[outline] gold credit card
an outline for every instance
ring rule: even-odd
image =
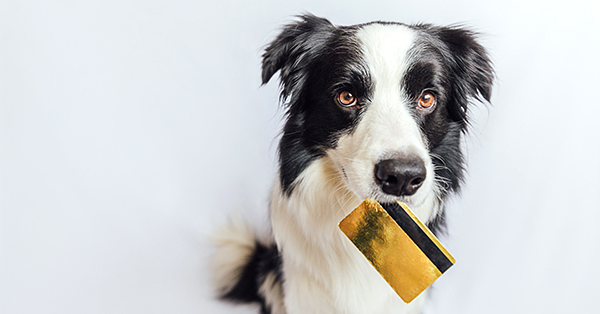
[[[367,199],[339,223],[339,227],[396,292],[404,302],[409,303],[426,289],[449,268],[454,264],[455,260],[434,235],[416,216],[404,203],[386,204],[387,212],[376,200]]]

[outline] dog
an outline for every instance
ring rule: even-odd
[[[251,228],[240,222],[234,223],[215,235],[217,246],[213,261],[216,286],[221,299],[236,302],[258,302],[261,314],[350,314],[419,313],[427,297],[426,291],[407,306],[338,228],[338,223],[367,197],[382,203],[405,202],[435,234],[445,229],[444,201],[450,193],[457,193],[463,180],[465,160],[461,151],[461,138],[468,130],[468,110],[474,101],[489,102],[494,79],[492,64],[486,51],[477,41],[477,34],[460,26],[439,27],[427,24],[409,25],[391,22],[374,22],[350,26],[335,26],[326,19],[307,14],[285,27],[264,51],[262,63],[262,82],[266,85],[278,71],[281,88],[281,100],[286,109],[286,120],[279,145],[279,171],[272,190],[270,207],[273,241],[258,241]]]

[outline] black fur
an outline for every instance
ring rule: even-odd
[[[314,160],[324,155],[327,148],[335,148],[338,137],[358,123],[360,113],[342,110],[333,104],[335,94],[349,87],[364,102],[368,97],[371,86],[368,70],[360,58],[358,44],[353,36],[357,27],[335,27],[327,20],[310,15],[301,16],[301,21],[288,25],[276,39],[267,47],[263,57],[263,83],[268,82],[274,73],[279,69],[282,88],[281,96],[287,108],[287,119],[279,147],[280,179],[283,190],[288,196],[292,191],[294,182],[300,173]]]
[[[345,27],[335,27],[328,20],[305,14],[300,21],[286,26],[278,37],[267,47],[263,56],[263,67],[262,76],[263,84],[267,83],[276,72],[280,70],[281,96],[287,109],[287,119],[279,147],[280,179],[284,192],[289,195],[293,190],[293,183],[301,172],[314,160],[324,155],[327,148],[335,148],[337,138],[344,132],[350,132],[360,119],[361,111],[353,112],[344,111],[332,104],[335,94],[343,89],[351,89],[366,106],[361,106],[363,111],[367,109],[372,85],[368,70],[358,51],[358,44],[353,36],[357,30],[367,24]],[[490,101],[493,76],[490,60],[482,46],[475,41],[473,32],[458,28],[420,24],[412,27],[423,34],[413,49],[416,60],[404,78],[402,87],[416,100],[421,90],[428,88],[434,90],[441,108],[423,118],[423,129],[433,154],[437,169],[444,169],[437,172],[443,182],[448,182],[447,190],[456,192],[463,177],[463,159],[459,144],[461,135],[466,130],[468,105],[471,98],[481,98]]]
[[[276,282],[280,282],[282,277],[281,268],[281,259],[275,244],[267,246],[257,241],[255,245],[255,250],[238,277],[239,278],[235,286],[229,290],[224,292],[220,297],[221,299],[238,303],[252,303],[257,302],[261,304],[261,314],[271,314],[270,309],[266,303],[264,297],[259,293],[259,289],[264,282],[267,275],[272,272],[276,275]]]
[[[484,48],[476,42],[477,33],[458,27],[438,27],[427,24],[419,24],[412,27],[427,35],[422,38],[421,45],[427,42],[432,50],[436,50],[437,54],[443,59],[445,71],[449,72],[450,87],[448,103],[448,110],[451,118],[460,123],[463,131],[467,123],[468,106],[471,98],[482,99],[490,101],[494,75],[491,62]]]
[[[419,91],[427,88],[434,91],[443,110],[438,109],[431,114],[426,116],[422,128],[427,137],[431,156],[435,167],[436,178],[443,183],[445,189],[441,191],[441,198],[445,199],[449,192],[458,193],[464,178],[465,162],[461,147],[461,135],[466,132],[468,124],[468,108],[471,99],[490,100],[494,76],[491,62],[483,47],[476,42],[475,38],[476,34],[468,30],[454,27],[437,27],[430,25],[421,24],[412,27],[424,33],[420,40],[414,48],[416,62],[412,66],[405,77],[403,85],[410,95],[416,98]],[[436,234],[445,229],[445,212],[442,210],[438,217],[429,222],[428,227]]]
[[[374,86],[368,67],[362,58],[355,32],[367,24],[344,27],[333,26],[328,20],[310,15],[303,15],[295,22],[284,27],[280,34],[264,51],[262,69],[262,81],[265,85],[278,70],[281,87],[281,99],[285,106],[287,119],[279,146],[279,160],[280,182],[284,193],[289,196],[293,192],[296,179],[313,161],[325,155],[326,150],[335,148],[340,135],[352,131],[360,121],[362,113],[368,109]],[[420,124],[434,164],[436,178],[445,185],[440,197],[444,198],[451,192],[458,192],[464,176],[464,159],[461,149],[461,137],[468,127],[468,107],[471,99],[490,100],[492,84],[494,77],[490,61],[484,49],[475,40],[476,33],[456,27],[436,27],[425,23],[411,26],[418,34],[418,40],[410,51],[411,63],[399,87],[416,102],[422,90],[433,92],[439,102],[434,112],[424,115],[413,109],[413,115]],[[268,272],[275,272],[281,282],[281,259],[276,247],[257,244],[255,252],[243,271],[239,281],[234,288],[223,295],[224,299],[240,302],[261,302],[262,313],[270,313],[270,309],[258,292]],[[334,104],[335,94],[347,89],[357,96],[361,105],[359,110],[348,110]],[[443,231],[445,224],[445,214],[443,210],[427,224],[435,234]],[[384,22],[373,23],[396,24]]]

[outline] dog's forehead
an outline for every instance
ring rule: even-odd
[[[415,30],[403,24],[373,23],[364,26],[357,31],[356,35],[360,43],[362,49],[363,57],[369,66],[372,73],[376,78],[386,78],[399,77],[407,65],[411,49],[415,44],[417,34]]]

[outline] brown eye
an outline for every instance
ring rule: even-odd
[[[428,92],[423,92],[420,97],[418,103],[419,107],[420,107],[427,110],[431,110],[435,107],[436,103],[436,99],[434,95],[432,93]]]
[[[356,105],[356,97],[351,92],[347,91],[343,91],[337,95],[336,102],[340,105],[344,107],[351,107],[355,105]]]

